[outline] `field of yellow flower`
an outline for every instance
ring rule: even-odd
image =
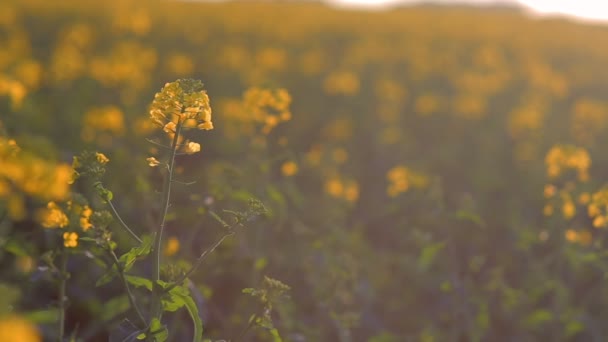
[[[373,12],[338,10],[316,2],[280,1],[199,2],[148,0],[81,1],[5,0],[0,5],[0,340],[13,341],[371,341],[601,341],[608,333],[608,298],[605,284],[608,262],[608,156],[608,44],[608,27],[572,23],[561,19],[532,19],[515,9],[420,6]]]

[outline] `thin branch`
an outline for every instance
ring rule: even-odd
[[[135,298],[132,292],[124,274],[124,270],[121,266],[118,257],[112,249],[108,249],[110,254],[113,258],[113,261],[117,268],[119,276],[121,279],[126,290],[130,305],[136,313],[141,322],[144,327],[148,325],[145,318],[141,312],[135,301]]]
[[[258,316],[257,314],[253,314],[250,319],[247,326],[241,331],[237,337],[232,340],[233,341],[235,342],[240,340],[245,337],[246,333],[255,325],[255,321],[257,320]]]
[[[170,205],[171,187],[175,162],[175,158],[178,147],[178,140],[182,127],[182,122],[178,120],[176,127],[176,131],[174,135],[171,147],[171,154],[167,177],[165,181],[164,192],[163,190],[164,202],[162,208],[161,220],[155,239],[155,251],[156,257],[154,261],[154,278],[156,281],[160,280],[161,249],[162,245],[162,236],[166,222],[167,213]]]
[[[183,283],[189,276],[195,272],[197,268],[201,265],[204,259],[218,247],[219,247],[226,238],[235,234],[235,231],[230,230],[225,234],[209,248],[202,253],[197,259],[191,268],[172,284],[163,290],[164,292],[168,292],[175,287]]]
[[[114,215],[120,223],[125,230],[134,238],[137,242],[142,243],[142,241],[127,225],[122,219],[112,202],[111,200],[106,200],[109,205]]]
[[[172,182],[182,185],[191,185],[196,184],[196,181],[186,182],[184,182],[176,180],[172,180]]]
[[[58,341],[62,342],[64,337],[65,331],[65,324],[66,302],[66,297],[67,275],[67,270],[68,254],[66,250],[63,250],[61,254],[61,263],[59,277],[60,277],[59,290],[59,308],[58,326],[59,330],[58,335]]]
[[[146,140],[150,143],[157,146],[162,148],[165,149],[170,150],[171,148],[171,147],[157,142],[151,139],[147,138]]]

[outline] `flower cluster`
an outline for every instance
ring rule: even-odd
[[[591,164],[591,159],[588,153],[585,149],[576,147],[571,145],[558,145],[551,148],[547,154],[545,159],[545,163],[547,168],[547,173],[548,177],[554,179],[565,173],[568,170],[573,170],[577,172],[578,180],[583,182],[589,180],[588,170]]]
[[[183,125],[184,128],[191,128],[195,127],[202,130],[209,130],[213,129],[210,103],[209,98],[200,81],[187,79],[182,79],[174,82],[166,83],[164,87],[155,96],[150,109],[150,117],[154,123],[163,128],[163,130],[171,135],[175,132],[178,124]]]
[[[590,195],[590,200],[587,207],[587,211],[588,215],[592,220],[592,225],[596,228],[604,228],[608,226],[608,188],[604,188]]]
[[[265,134],[270,133],[279,123],[291,120],[291,110],[290,112],[291,97],[285,89],[279,89],[273,90],[254,87],[247,90],[244,95],[244,110],[251,115],[254,121],[264,124],[261,131]]]
[[[333,176],[326,180],[324,187],[326,193],[333,197],[343,199],[349,202],[354,202],[358,200],[359,196],[359,186],[357,182],[351,179],[344,179],[338,176]]]
[[[62,200],[67,197],[69,190],[69,182],[71,171],[69,165],[50,162],[24,150],[21,150],[15,141],[0,136],[0,182],[0,200],[6,201],[9,216],[13,219],[18,220],[22,219],[26,216],[25,201],[25,195],[46,200]]]
[[[412,187],[417,188],[425,188],[428,184],[428,177],[420,173],[411,170],[404,166],[396,166],[387,171],[386,177],[389,183],[386,192],[391,197],[395,197],[401,193],[406,192]]]
[[[72,248],[77,247],[79,235],[76,230],[86,232],[94,226],[90,221],[94,211],[86,204],[84,199],[79,196],[66,202],[61,206],[55,202],[49,202],[45,208],[38,211],[38,219],[43,227],[51,229],[56,228],[65,228],[66,230],[62,235],[65,247]]]

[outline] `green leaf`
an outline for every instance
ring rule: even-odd
[[[59,314],[59,310],[55,308],[51,309],[47,309],[28,312],[24,314],[25,318],[30,321],[37,324],[51,324],[56,322]]]
[[[193,334],[193,342],[201,342],[202,340],[203,326],[202,321],[199,315],[197,306],[191,295],[190,291],[186,287],[176,286],[169,291],[168,295],[169,299],[162,301],[163,305],[163,310],[168,311],[175,311],[182,307],[185,307],[189,314],[193,322],[194,329]]]
[[[127,295],[122,295],[111,299],[103,304],[103,309],[99,315],[101,321],[108,321],[117,316],[126,312],[130,309],[130,304]]]
[[[580,322],[576,321],[569,321],[566,325],[565,329],[565,333],[567,337],[572,337],[578,333],[584,330],[585,326]]]
[[[18,302],[21,296],[21,292],[19,288],[8,284],[0,283],[0,315],[5,314],[11,312],[14,304]]]
[[[125,275],[125,279],[128,280],[126,281],[136,287],[144,287],[150,291],[152,291],[153,285],[152,281],[146,278],[130,275]]]
[[[12,239],[6,242],[3,247],[7,252],[17,256],[29,256],[30,254],[27,250],[26,245],[23,241],[19,241]]]
[[[277,329],[275,328],[274,328],[270,330],[270,333],[273,338],[273,342],[281,342],[283,341]]]
[[[168,336],[168,331],[166,327],[167,326],[162,325],[162,324],[158,318],[153,318],[150,324],[149,331],[149,332],[155,339],[155,341],[159,342],[163,342],[167,340]]]
[[[480,227],[484,227],[484,222],[483,220],[478,214],[464,210],[459,210],[456,214],[456,218],[463,221],[468,221],[473,223]]]
[[[140,245],[133,248],[131,250],[124,254],[118,259],[121,264],[124,272],[128,272],[132,267],[137,259],[146,256],[151,252],[153,241],[152,237],[148,235],[142,236],[142,242]]]
[[[440,243],[435,243],[425,247],[423,249],[418,260],[418,266],[423,270],[427,270],[433,262],[438,254],[445,246],[445,242],[438,242]]]
[[[96,287],[98,287],[106,284],[110,282],[118,273],[116,265],[113,265],[112,267],[108,269],[104,275],[98,279],[96,283]]]
[[[527,316],[525,320],[525,324],[529,326],[534,327],[541,325],[552,320],[553,320],[553,314],[549,311],[544,309],[540,309],[533,312],[529,315]]]

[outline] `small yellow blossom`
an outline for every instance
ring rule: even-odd
[[[573,242],[573,243],[578,241],[578,235],[576,231],[572,229],[568,229],[565,233],[565,237],[569,242]]]
[[[549,204],[548,204],[544,206],[543,210],[543,214],[546,216],[551,216],[553,214],[554,210],[553,206]]]
[[[544,188],[544,194],[545,198],[549,198],[553,197],[556,193],[557,190],[555,186],[550,184],[546,184]]]
[[[173,121],[169,122],[163,127],[163,131],[167,133],[175,133],[176,131],[176,126],[175,122],[171,122]]]
[[[569,200],[567,201],[565,201],[562,207],[562,213],[565,219],[571,219],[576,213],[576,208],[573,202]]]
[[[202,123],[197,126],[198,129],[203,130],[211,130],[215,127],[213,127],[213,123],[211,121],[207,121],[203,123]]]
[[[85,205],[81,213],[80,222],[80,227],[84,230],[82,231],[86,231],[88,230],[93,226],[90,221],[90,216],[91,216],[93,212],[91,208],[90,207]]]
[[[359,196],[359,187],[357,183],[352,182],[346,186],[344,190],[344,197],[347,201],[352,202],[354,202],[358,200]]]
[[[329,194],[334,197],[341,197],[344,191],[344,186],[340,179],[336,178],[332,178],[325,183],[325,191]]]
[[[298,171],[298,167],[296,163],[292,161],[288,161],[288,162],[283,163],[281,167],[281,172],[284,176],[289,177],[295,175]]]
[[[608,222],[607,221],[605,216],[603,216],[599,215],[601,216],[596,216],[593,221],[593,227],[598,228],[600,228],[605,227]]]
[[[588,204],[589,203],[591,199],[591,195],[587,192],[583,192],[585,193],[581,193],[578,198],[578,203],[584,205]]]
[[[109,159],[102,153],[97,152],[96,155],[98,163],[105,164],[109,162]]]
[[[185,147],[185,153],[189,154],[193,154],[199,152],[201,148],[199,143],[194,142],[188,142]]]
[[[180,243],[178,238],[174,237],[169,237],[167,240],[164,251],[164,255],[166,256],[170,256],[174,255],[179,251],[180,247]]]
[[[154,157],[150,157],[145,160],[147,161],[149,166],[151,167],[155,167],[159,165],[161,163]]]
[[[64,242],[64,246],[68,248],[73,248],[77,247],[78,243],[78,234],[75,232],[64,232],[63,236]]]

